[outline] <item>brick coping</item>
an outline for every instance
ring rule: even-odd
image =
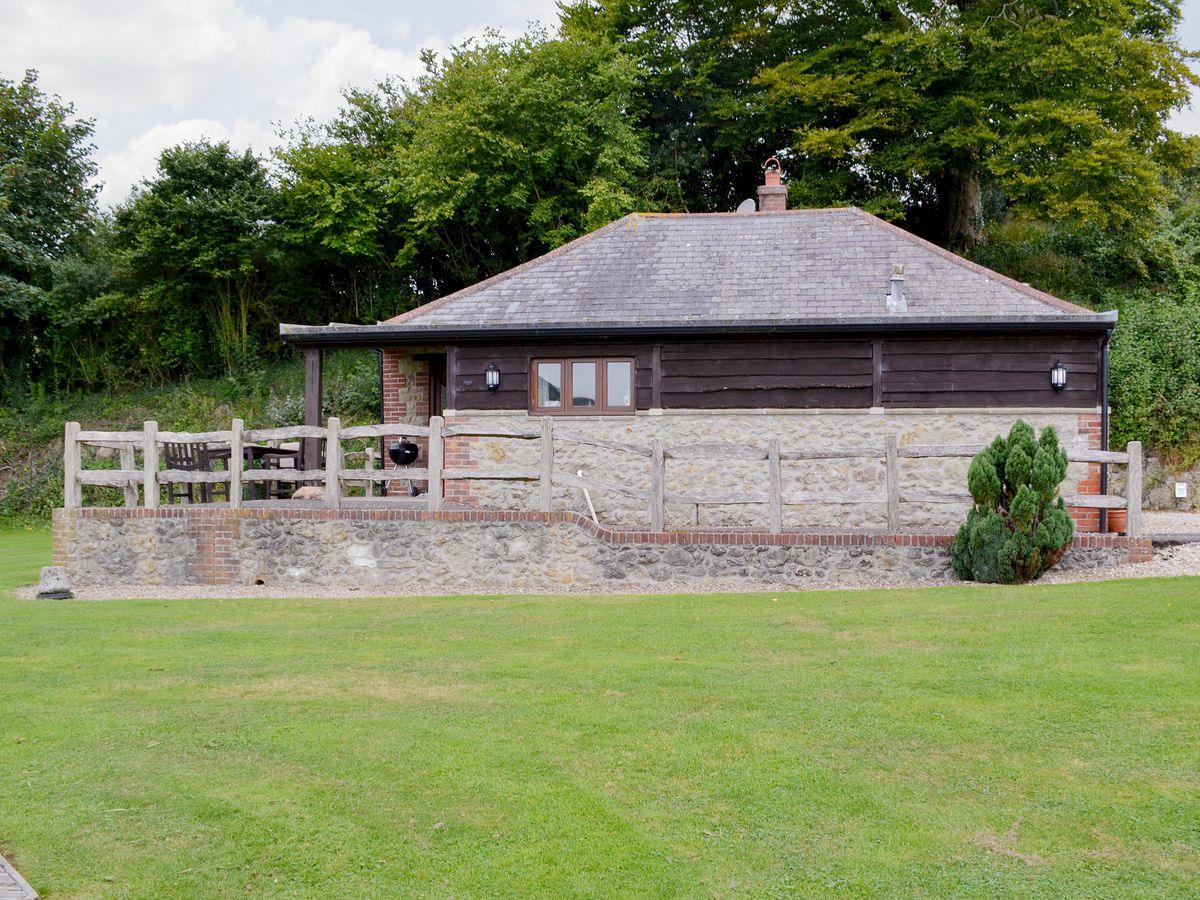
[[[298,520],[486,522],[507,522],[575,525],[596,538],[617,544],[728,545],[751,546],[867,546],[949,547],[954,539],[954,533],[906,532],[887,532],[863,530],[794,530],[773,534],[764,529],[692,529],[655,532],[643,529],[619,529],[596,525],[591,519],[573,511],[546,512],[485,509],[436,511],[404,509],[243,508],[178,506],[157,509],[114,507],[87,507],[73,510],[57,509],[53,513],[56,526],[73,517],[108,519],[207,519],[214,522],[241,519],[279,519]],[[1114,548],[1135,551],[1136,555],[1148,557],[1152,549],[1151,537],[1132,537],[1115,534],[1077,533],[1072,546],[1082,549]]]

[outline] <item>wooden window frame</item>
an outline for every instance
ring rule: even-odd
[[[637,369],[634,357],[624,356],[587,356],[583,357],[533,357],[530,362],[529,393],[529,410],[531,414],[552,416],[609,415],[634,415],[637,407]],[[562,404],[558,407],[541,407],[537,401],[537,369],[539,364],[560,364],[562,373]],[[571,401],[573,396],[572,367],[574,363],[596,363],[596,385],[597,405],[575,407]],[[627,363],[630,368],[630,406],[613,407],[607,403],[607,367],[608,363]]]

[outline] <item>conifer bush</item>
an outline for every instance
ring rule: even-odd
[[[1067,470],[1067,454],[1060,449],[1057,433],[1052,427],[1045,428],[1035,440],[1035,430],[1023,420],[1016,421],[1006,439],[999,435],[986,449],[974,457],[968,471],[968,487],[974,503],[965,523],[958,531],[951,550],[953,568],[961,579],[1006,584],[1021,583],[1036,579],[1060,560],[1074,534],[1074,525],[1058,492]]]

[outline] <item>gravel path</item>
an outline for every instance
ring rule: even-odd
[[[293,587],[267,586],[227,586],[215,587],[143,585],[79,589],[76,599],[87,600],[122,599],[161,599],[165,600],[246,598],[253,599],[347,599],[386,596],[420,596],[409,592],[387,592],[373,587],[368,589],[325,587],[299,584]],[[601,591],[591,586],[561,589],[561,594],[669,594],[692,593],[768,592],[869,588],[919,588],[970,584],[951,579],[884,581],[855,576],[836,582],[814,582],[800,587],[737,579],[715,580],[664,581],[648,588],[644,586],[606,586]],[[1058,584],[1147,577],[1200,576],[1200,542],[1157,550],[1152,560],[1145,563],[1088,570],[1050,571],[1040,582]],[[29,599],[36,595],[36,587],[16,590],[17,596]],[[971,585],[985,590],[990,585]],[[496,596],[518,592],[496,592]]]
[[[1154,511],[1143,511],[1143,530],[1148,534],[1200,534],[1200,512]]]

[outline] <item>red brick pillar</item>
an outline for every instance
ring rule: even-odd
[[[1101,450],[1101,417],[1099,411],[1080,414],[1078,418],[1077,433],[1088,437],[1088,449]],[[1081,507],[1069,507],[1068,510],[1075,522],[1077,530],[1081,532],[1098,532],[1100,525],[1100,509]],[[1101,465],[1097,463],[1088,463],[1088,472],[1078,483],[1076,492],[1080,494],[1101,494]]]
[[[428,362],[423,360],[413,360],[402,349],[384,349],[382,357],[382,394],[383,422],[388,424],[406,422],[428,426],[429,416],[429,396],[430,384]],[[420,445],[420,455],[415,466],[424,468],[428,461],[428,443],[426,437],[409,435],[409,439]],[[388,496],[406,496],[408,492],[408,480],[397,480],[389,483]],[[388,436],[383,443],[384,468],[394,468],[386,452],[389,444],[400,438]]]

